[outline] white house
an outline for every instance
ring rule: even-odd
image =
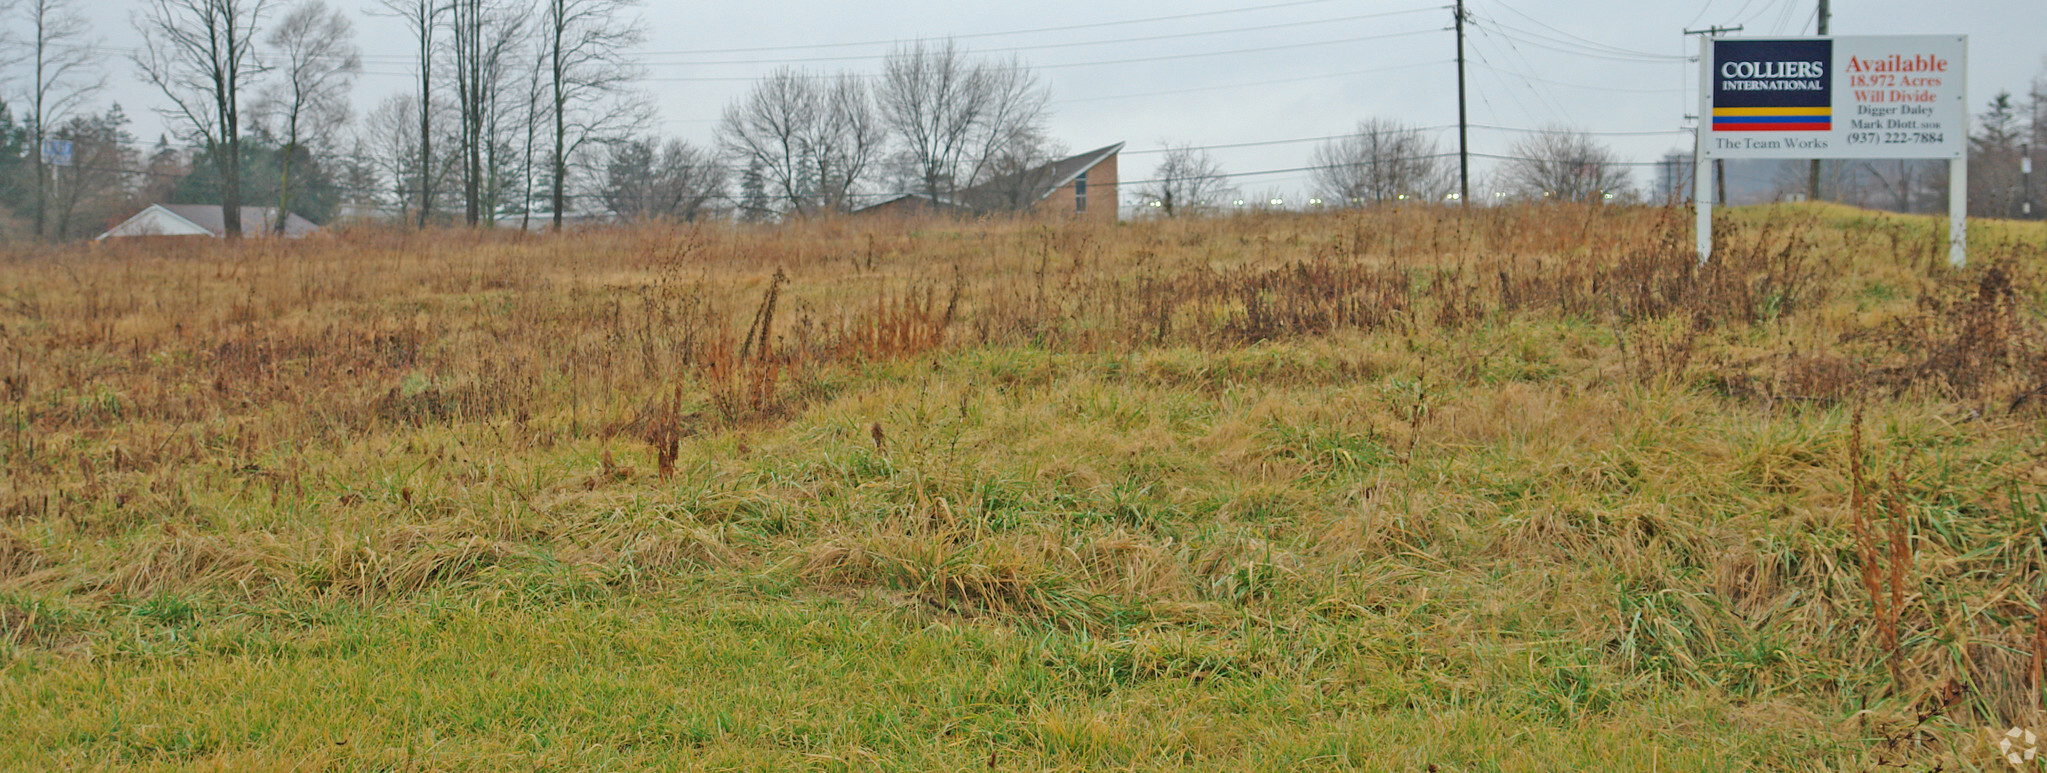
[[[146,236],[208,236],[220,238],[225,236],[223,207],[215,205],[179,204],[154,204],[101,235],[97,239]],[[243,235],[257,236],[270,234],[275,224],[275,208],[243,205],[240,210]],[[288,213],[283,236],[297,238],[319,230],[318,226],[295,213]]]

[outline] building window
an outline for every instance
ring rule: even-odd
[[[1087,201],[1087,173],[1083,172],[1075,179],[1075,200],[1076,212],[1085,212]]]

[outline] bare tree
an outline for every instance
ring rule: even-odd
[[[435,191],[427,185],[434,162],[433,148],[434,130],[434,69],[437,40],[442,18],[449,10],[446,0],[378,0],[391,15],[400,19],[412,33],[418,70],[416,106],[417,129],[412,149],[417,155],[421,186],[415,193],[417,204],[416,212],[417,224],[423,228],[428,224],[432,214]]]
[[[535,164],[544,135],[543,130],[544,118],[549,112],[546,106],[547,98],[546,63],[536,56],[532,65],[527,71],[522,84],[520,110],[522,120],[518,122],[522,129],[519,160],[520,166],[520,190],[519,194],[520,230],[530,230],[533,198],[535,194],[536,174]]]
[[[49,195],[53,238],[64,239],[87,235],[105,227],[109,215],[116,209],[126,205],[128,198],[127,170],[132,169],[137,161],[132,138],[125,129],[128,119],[117,103],[100,115],[74,115],[61,125],[51,127],[49,137],[72,142],[73,161],[63,185]]]
[[[481,0],[452,0],[452,24],[460,132],[459,137],[466,225],[474,226],[489,218],[496,201],[498,162],[496,139],[509,102],[506,92],[511,66],[530,19],[530,6]]]
[[[136,59],[144,77],[167,96],[175,107],[163,111],[170,120],[182,122],[210,153],[219,173],[224,232],[230,239],[241,237],[241,96],[249,81],[262,69],[255,50],[255,31],[268,8],[266,0],[146,0],[146,8],[134,21],[144,40]]]
[[[1421,130],[1391,119],[1374,118],[1360,122],[1353,134],[1328,141],[1316,148],[1312,155],[1312,184],[1317,196],[1338,205],[1361,206],[1398,200],[1406,196],[1435,201],[1450,190],[1452,182],[1447,159]]]
[[[623,50],[643,40],[642,27],[625,13],[635,0],[544,0],[540,18],[541,56],[547,67],[547,106],[552,123],[549,177],[553,229],[560,230],[567,206],[570,164],[586,144],[624,139],[646,122],[648,113],[644,104],[628,98],[627,89],[638,72],[623,56]]]
[[[1042,130],[1050,94],[1021,60],[969,62],[966,54],[951,40],[932,46],[920,41],[907,48],[898,48],[887,57],[875,97],[883,122],[904,146],[908,177],[916,179],[920,191],[937,199],[951,199],[959,188],[987,179],[1002,152]]]
[[[706,212],[711,202],[724,196],[728,171],[713,155],[677,139],[660,146],[654,139],[647,138],[615,144],[609,150],[602,199],[611,211],[625,219],[649,219],[694,220]]]
[[[1648,198],[1657,203],[1672,205],[1688,202],[1693,193],[1694,153],[1689,150],[1673,150],[1666,153],[1658,160],[1652,184],[1653,188]]]
[[[1944,162],[1936,159],[1895,159],[1891,160],[1861,162],[1861,176],[1873,187],[1873,194],[1881,196],[1884,207],[1897,212],[1933,211],[1942,192],[1933,187],[1936,180],[1944,180]]]
[[[527,85],[520,62],[530,57],[531,50],[518,42],[530,27],[532,7],[519,0],[519,4],[505,8],[494,40],[503,42],[498,51],[489,55],[483,73],[483,104],[482,131],[478,143],[482,147],[480,208],[484,224],[494,224],[521,171],[530,171],[530,153],[521,155],[520,134],[534,123],[533,100],[527,98]]]
[[[1770,195],[1778,201],[1807,200],[1814,192],[1813,183],[1817,181],[1820,200],[1844,203],[1856,206],[1866,206],[1880,185],[1869,179],[1875,165],[1835,160],[1798,160],[1779,163],[1772,174]]]
[[[262,104],[280,123],[278,214],[272,225],[275,233],[283,235],[293,204],[295,165],[300,156],[311,157],[313,148],[326,149],[335,129],[347,123],[349,111],[348,91],[361,67],[360,51],[353,41],[354,30],[351,21],[339,9],[329,9],[322,0],[309,0],[286,14],[266,39],[277,60],[282,79],[266,89]]]
[[[886,137],[862,82],[850,73],[828,78],[782,68],[759,82],[750,93],[726,109],[718,130],[720,145],[740,165],[758,169],[770,198],[781,201],[781,211],[798,215],[850,209],[856,185],[863,179]]]
[[[1626,191],[1630,180],[1625,168],[1618,164],[1611,150],[1584,133],[1560,127],[1547,127],[1516,142],[1510,149],[1511,158],[1501,167],[1501,184],[1513,194],[1526,199],[1564,201],[1600,201],[1608,194],[1618,195]]]
[[[428,155],[421,152],[421,136],[417,133],[422,107],[414,93],[404,92],[389,96],[367,114],[358,126],[356,138],[365,156],[364,165],[371,168],[396,208],[402,222],[431,222],[421,217],[421,211],[450,207],[446,182],[454,165],[443,156]],[[448,104],[441,102],[428,108],[433,113],[427,122],[434,130],[426,139],[444,149],[455,144],[447,121]]]
[[[1066,148],[1049,140],[1041,130],[1017,135],[1009,144],[996,152],[976,178],[974,187],[958,191],[961,202],[974,210],[998,212],[1020,212],[1036,204],[1052,184],[1057,171],[1052,163],[1068,154]],[[909,180],[905,190],[917,190],[916,180]]]
[[[29,159],[33,177],[33,227],[38,239],[45,235],[48,206],[50,175],[43,158],[42,148],[47,133],[59,126],[105,84],[105,76],[88,36],[89,22],[72,0],[21,0],[29,35],[23,56],[33,71],[27,99],[30,111],[28,118]]]
[[[1145,205],[1159,210],[1161,214],[1170,217],[1206,210],[1228,196],[1231,189],[1219,163],[1207,152],[1186,145],[1170,146],[1150,179],[1139,187],[1137,194]]]
[[[400,93],[389,96],[366,115],[358,128],[358,141],[376,174],[388,190],[402,221],[411,222],[415,213],[412,208],[417,204],[422,205],[425,200],[414,195],[413,191],[427,186],[427,171],[421,167],[422,158],[418,147],[419,135],[415,133],[415,119],[419,106],[415,94]]]

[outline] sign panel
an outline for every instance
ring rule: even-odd
[[[1811,38],[1714,40],[1702,98],[1702,115],[1710,116],[1704,151],[1708,158],[1965,158],[1967,149],[1966,36],[1864,36]]]
[[[44,163],[62,166],[68,166],[72,164],[73,154],[73,142],[69,140],[53,139],[46,139],[42,146],[42,159]]]

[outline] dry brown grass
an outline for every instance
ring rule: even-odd
[[[1882,701],[1907,726],[2018,721],[2039,706],[2044,655],[2041,425],[2047,354],[2040,229],[1988,227],[1968,271],[1945,269],[1918,222],[1812,209],[1741,213],[1725,225],[1721,259],[1697,268],[1680,211],[1588,207],[1460,211],[1426,208],[1128,224],[812,222],[765,230],[700,225],[542,236],[358,231],[297,243],[101,245],[0,259],[0,593],[61,597],[89,607],[177,593],[228,605],[308,598],[397,604],[432,592],[479,593],[554,575],[629,594],[708,574],[763,586],[882,594],[934,615],[1125,636],[1118,665],[1157,674],[1319,667],[1260,661],[1236,630],[1331,631],[1362,625],[1409,643],[1419,664],[1482,639],[1532,664],[1555,641],[1579,659],[1525,688],[1530,713],[1576,718],[1623,697],[1676,688],[1822,713]],[[1484,669],[1444,666],[1429,691],[1503,690]],[[4,602],[0,622],[27,632],[27,607]],[[1175,664],[1167,650],[1206,653],[1202,665]]]

